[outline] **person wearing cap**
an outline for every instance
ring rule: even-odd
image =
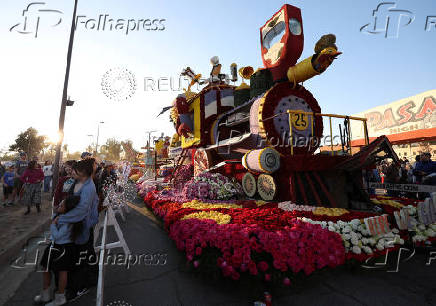
[[[83,160],[89,158],[93,157],[92,156],[92,153],[88,152],[83,152],[81,155],[81,159]]]
[[[10,204],[13,204],[15,199],[18,194],[19,196],[22,189],[23,183],[20,178],[28,167],[27,155],[24,151],[19,154],[19,160],[16,161],[15,166],[15,174],[13,190]]]

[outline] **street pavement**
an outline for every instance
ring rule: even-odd
[[[24,254],[23,248],[35,247],[37,241],[42,240],[36,237],[41,235],[43,229],[47,227],[49,223],[51,214],[51,205],[49,193],[42,193],[41,213],[37,213],[35,207],[33,207],[31,213],[25,216],[26,206],[22,203],[18,201],[12,206],[0,206],[0,222],[1,226],[0,235],[0,293],[0,305],[3,305],[8,298],[14,294],[21,284],[22,280],[27,278],[33,269],[28,265],[23,265],[19,259],[15,264],[20,268],[11,268],[11,264],[17,259]]]
[[[124,224],[118,217],[120,225],[132,254],[155,260],[143,260],[141,265],[129,266],[112,264],[106,266],[104,289],[104,305],[253,305],[254,301],[262,299],[265,289],[272,293],[273,305],[436,305],[436,260],[430,265],[426,265],[426,255],[419,253],[406,262],[401,263],[398,272],[391,272],[345,267],[320,272],[300,281],[291,288],[285,287],[272,288],[262,283],[253,284],[243,280],[237,282],[222,278],[214,279],[205,277],[194,272],[187,266],[184,255],[176,249],[175,244],[170,240],[161,224],[142,203],[138,198],[134,203],[136,209],[131,209]],[[41,288],[41,273],[33,272],[22,284],[16,293],[6,304],[7,306],[31,305],[32,298]],[[68,305],[95,305],[96,291],[94,287],[89,293]],[[115,232],[111,228],[108,233],[109,242],[115,241]],[[120,253],[121,249],[115,249],[113,253]],[[151,254],[155,257],[145,257]]]
[[[16,252],[15,248],[17,244],[23,244],[29,237],[29,233],[31,233],[40,226],[47,224],[51,215],[51,205],[49,193],[42,193],[41,206],[41,212],[37,214],[35,206],[31,208],[31,213],[25,216],[24,213],[27,208],[22,202],[17,200],[13,206],[4,206],[2,200],[0,207],[0,225],[1,223],[0,240],[2,242],[0,246],[0,263],[3,264],[9,260],[9,253],[11,249]]]

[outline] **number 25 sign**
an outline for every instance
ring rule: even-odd
[[[311,118],[309,115],[302,113],[295,113],[291,115],[292,121],[292,126],[296,128],[298,130],[305,130],[309,127]]]

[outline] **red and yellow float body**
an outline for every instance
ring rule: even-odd
[[[363,160],[350,156],[337,156],[314,153],[319,146],[323,131],[323,121],[321,116],[314,116],[313,113],[321,113],[321,109],[317,101],[309,91],[299,84],[304,81],[325,71],[339,54],[335,44],[336,38],[333,34],[323,35],[314,48],[315,54],[297,64],[302,51],[304,39],[301,12],[298,8],[286,4],[260,28],[261,54],[265,68],[257,70],[250,78],[250,85],[235,87],[222,83],[209,85],[193,96],[180,98],[175,104],[179,116],[176,129],[181,138],[181,147],[186,150],[193,149],[193,162],[197,173],[210,168],[227,176],[233,176],[243,181],[243,177],[249,174],[250,189],[248,193],[252,193],[253,182],[257,182],[261,198],[268,198],[274,197],[279,200],[291,200],[297,203],[317,205],[347,207],[350,203],[346,187],[351,190],[351,197],[360,187]],[[240,162],[246,152],[271,147],[280,154],[280,168],[273,173],[256,172],[251,169],[264,169],[263,165],[246,167]],[[235,96],[239,97],[243,89],[247,95],[246,100],[235,102]],[[359,165],[348,169],[342,165],[347,163]],[[278,193],[267,189],[273,185],[278,188]],[[287,111],[297,111],[291,117]]]
[[[233,95],[234,87],[226,84],[217,85],[205,87],[200,93],[196,94],[188,100],[185,98],[179,98],[180,102],[176,102],[177,110],[179,114],[180,124],[176,127],[179,135],[181,134],[182,148],[203,147],[212,144],[210,133],[211,128],[219,115],[231,110],[234,108],[234,99]],[[188,133],[184,133],[179,131],[183,124],[189,127]]]

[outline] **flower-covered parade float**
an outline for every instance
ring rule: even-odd
[[[188,66],[182,73],[192,79],[191,84],[185,92],[177,96],[170,108],[170,117],[177,132],[171,143],[170,151],[176,152],[174,169],[157,182],[153,179],[138,179],[138,193],[154,214],[162,219],[169,236],[196,270],[217,270],[225,277],[237,280],[244,274],[268,282],[278,282],[290,286],[297,275],[309,275],[318,270],[340,266],[349,263],[363,263],[398,249],[404,244],[426,247],[431,245],[436,235],[436,195],[420,202],[406,199],[370,196],[364,185],[364,173],[371,170],[381,157],[399,161],[387,138],[382,136],[369,144],[369,136],[365,133],[364,145],[358,153],[352,154],[349,128],[351,119],[360,122],[366,132],[366,119],[322,113],[318,101],[300,83],[324,72],[340,54],[333,33],[322,36],[316,44],[312,56],[297,63],[303,49],[303,29],[300,9],[286,4],[268,20],[260,30],[262,59],[265,67],[256,71],[250,66],[239,68],[239,75],[244,79],[250,79],[250,86],[243,81],[239,86],[229,85],[238,79],[236,64],[232,64],[230,76],[222,73],[218,57],[212,57],[211,62],[213,66],[209,78],[203,79]],[[332,133],[331,118],[344,120],[341,130],[342,150],[326,152],[319,150],[323,133],[323,118],[330,122],[330,138]],[[198,94],[189,89],[196,83],[204,86]]]

